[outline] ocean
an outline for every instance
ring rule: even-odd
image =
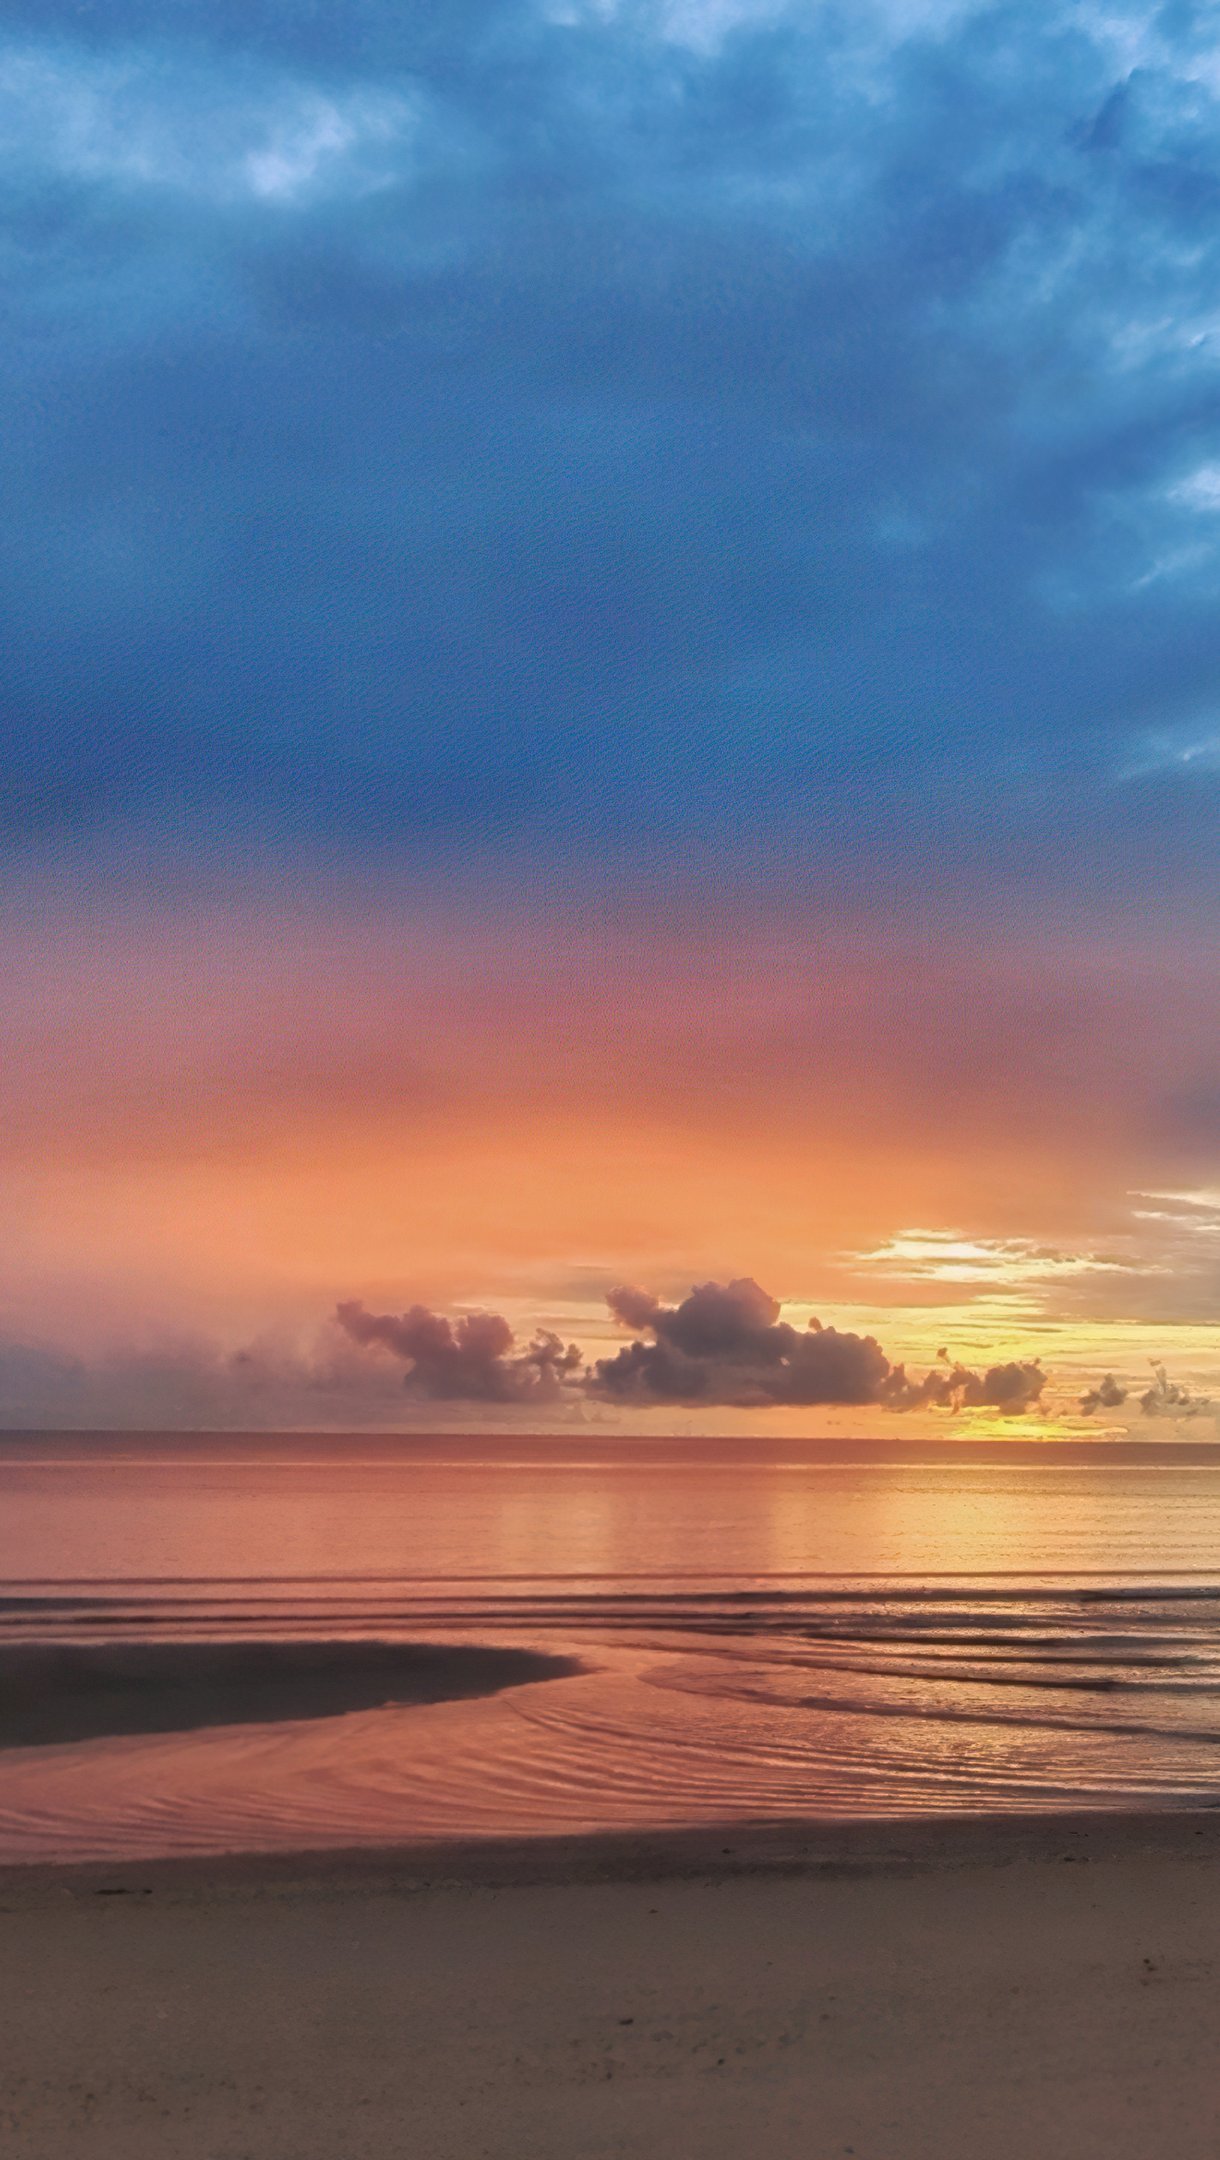
[[[592,1430],[552,1437],[53,1435],[0,1438],[0,1721],[38,1670],[47,1685],[137,1691],[155,1665],[172,1727],[0,1748],[0,1862],[192,1854],[781,1819],[1209,1805],[1220,1792],[1220,1448],[1182,1443],[832,1442],[625,1439]],[[406,1704],[376,1699],[403,1643],[532,1651],[565,1662],[477,1697]],[[290,1687],[235,1724],[211,1682],[249,1646],[285,1645],[285,1673],[339,1659],[328,1715],[304,1717]]]

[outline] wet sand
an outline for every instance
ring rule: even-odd
[[[430,2160],[754,2160],[1160,2160],[1214,2160],[1220,2133],[1220,1815],[759,1828],[314,1857],[7,1871],[0,1879],[0,2127],[6,2160]]]
[[[228,1725],[317,1719],[388,1705],[413,1705],[485,1696],[530,1682],[571,1675],[581,1669],[575,1660],[517,1648],[366,1641],[262,1642],[244,1640],[227,1644],[206,1641],[84,1644],[32,1643],[0,1646],[0,1748],[38,1747],[112,1736],[181,1732]]]

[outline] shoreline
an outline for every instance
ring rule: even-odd
[[[4,1910],[42,1896],[196,1898],[503,1890],[772,1879],[825,1880],[1008,1868],[1020,1864],[1094,1864],[1149,1859],[1208,1864],[1220,1861],[1220,1798],[1215,1807],[768,1820],[553,1836],[419,1840],[396,1845],[315,1847],[132,1859],[0,1863],[0,1898]]]

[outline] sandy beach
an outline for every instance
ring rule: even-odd
[[[1219,2136],[1220,1817],[1181,1816],[760,1829],[314,1858],[7,1871],[0,1884],[0,2121],[7,2160],[409,2160],[719,2160],[763,2153],[775,2160],[1151,2160],[1212,2160]]]

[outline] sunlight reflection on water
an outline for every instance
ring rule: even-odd
[[[588,1669],[485,1700],[0,1753],[0,1858],[198,1851],[811,1815],[1210,1802],[1220,1756],[1220,1453],[998,1450],[930,1461],[914,1451],[847,1463],[841,1450],[631,1443],[578,1457],[570,1443],[415,1442],[401,1447],[172,1441],[0,1444],[0,1642],[154,1640],[465,1640],[574,1651]]]

